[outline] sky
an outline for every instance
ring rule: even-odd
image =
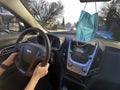
[[[80,1],[78,0],[46,0],[49,1],[61,1],[63,3],[64,7],[64,11],[63,16],[65,19],[65,23],[69,22],[73,24],[74,23],[76,23],[79,19],[79,15],[80,17],[81,9],[82,11],[85,5],[85,3],[80,3]],[[96,12],[95,9],[95,3],[94,2],[92,3],[88,3],[85,9],[85,11],[90,12],[88,13],[92,14]],[[97,7],[97,10],[98,12],[104,3],[98,2],[96,3]]]

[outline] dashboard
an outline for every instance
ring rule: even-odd
[[[51,80],[50,81],[54,80],[55,84],[54,86],[58,87],[62,82],[63,84],[63,86],[70,87],[69,85],[67,86],[66,82],[74,83],[75,85],[75,82],[77,87],[78,85],[78,88],[81,84],[84,85],[86,84],[86,79],[90,76],[98,75],[100,70],[100,65],[103,60],[100,58],[102,58],[102,54],[101,47],[103,46],[100,46],[99,47],[99,42],[91,43],[82,42],[73,40],[62,36],[63,35],[59,36],[51,34],[47,34],[50,41],[51,52],[50,63],[51,64],[50,67]],[[15,51],[14,50],[15,45],[13,44],[12,44],[8,46],[2,49],[1,48],[0,56],[3,56],[3,58],[6,54],[6,56]],[[44,42],[43,38],[40,36],[34,36],[32,37],[27,39],[26,42],[31,42],[38,43],[44,46],[45,43]],[[111,55],[109,51],[111,51],[113,54],[113,51],[111,48],[107,53],[110,55]],[[115,56],[119,55],[120,54],[116,54],[116,48],[115,50]],[[105,65],[107,66],[108,64],[106,63]],[[112,59],[112,56],[109,58]],[[112,66],[112,62],[110,65]],[[106,57],[105,60],[106,62]],[[51,62],[52,60],[52,64]],[[76,90],[78,90],[77,88]],[[101,42],[100,44],[101,45]],[[113,66],[114,68],[114,65]]]
[[[60,50],[61,47],[64,42],[65,38],[63,37],[58,37],[54,35],[48,34],[48,37],[50,41],[51,52],[53,50],[57,51],[55,50]],[[30,42],[37,43],[44,46],[45,44],[43,39],[42,36],[39,36],[35,35],[31,37],[27,37],[24,41],[25,42]],[[5,46],[2,50],[1,48],[1,54],[0,55],[3,56],[10,53],[14,52],[14,49],[15,45],[13,44],[14,45],[10,45],[6,47]]]
[[[61,47],[63,42],[64,42],[65,38],[63,37],[58,37],[54,35],[48,34],[48,37],[50,41],[50,44],[51,50],[60,50]],[[31,38],[30,38],[26,41],[31,42],[37,43],[44,46],[45,45],[44,40],[42,37],[43,36],[39,36]]]
[[[80,42],[61,36],[57,36],[52,34],[47,34],[50,41],[51,52],[50,59],[50,74],[52,79],[56,84],[54,85],[57,87],[59,86],[59,83],[62,83],[67,80],[71,82],[71,77],[77,84],[77,81],[80,82],[84,78],[80,78],[80,76],[86,77],[87,76],[98,67],[98,64],[100,60],[99,57],[101,57],[97,54],[99,54],[99,45],[97,43],[93,44],[90,43]],[[44,46],[46,44],[41,36],[32,36],[34,37],[27,38],[25,42],[30,42],[37,43]],[[14,50],[15,45],[11,45],[11,46],[6,47],[1,50],[1,56],[7,55],[15,51]],[[91,70],[91,68],[93,65],[94,67]],[[76,80],[76,77],[78,79]],[[58,85],[56,85],[57,84],[58,82]],[[94,63],[95,61],[95,65]]]
[[[68,70],[66,71],[70,71],[75,73],[79,75],[86,76],[87,76],[92,66],[92,64],[95,60],[96,62],[96,56],[98,52],[99,45],[97,43],[93,44],[90,43],[80,42],[74,40],[68,39],[66,41],[66,37],[59,37],[52,34],[47,34],[50,41],[51,53],[50,62],[51,60],[57,62],[57,64],[61,63],[62,66],[59,67],[61,67],[65,66],[65,68],[63,68]],[[26,39],[25,43],[26,42],[30,42],[37,43],[44,46],[45,45],[44,40],[41,35],[37,36],[37,35],[30,38]],[[14,52],[14,48],[15,46],[13,45],[2,49],[1,52],[1,54],[2,56],[10,53]],[[97,58],[99,58],[98,55]]]

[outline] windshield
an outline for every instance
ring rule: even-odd
[[[98,13],[98,19],[96,19],[98,22],[99,23],[95,25],[97,26],[93,26],[94,28],[97,27],[97,29],[95,32],[94,38],[99,38],[107,40],[118,41],[120,42],[120,5],[120,1],[118,0],[114,0],[107,2],[98,2],[86,3],[82,3],[78,0],[22,0],[25,6],[35,18],[42,26],[51,32],[64,32],[71,33],[75,35],[77,31],[79,23],[81,12],[84,13],[81,11],[85,11],[91,15],[93,15],[92,17],[96,14],[94,13]],[[92,22],[91,20],[89,23]]]

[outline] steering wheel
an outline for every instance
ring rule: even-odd
[[[38,63],[41,63],[41,66],[45,66],[48,63],[50,55],[50,42],[47,35],[41,30],[37,28],[29,28],[25,30],[24,30],[19,37],[16,42],[16,45],[15,46],[18,51],[19,51],[19,55],[17,57],[15,61],[15,64],[18,70],[23,74],[27,76],[32,76],[33,72],[35,68]],[[45,45],[41,45],[38,43],[31,42],[29,41],[25,42],[21,42],[23,39],[24,41],[25,36],[29,34],[32,35],[41,35],[44,41],[43,40],[44,44]]]

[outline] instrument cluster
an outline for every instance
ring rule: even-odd
[[[64,40],[63,38],[59,38],[51,35],[48,35],[48,37],[50,41],[51,49],[54,50],[59,50]],[[44,45],[45,44],[43,38],[40,36],[38,36],[37,39],[38,43],[42,45]]]

